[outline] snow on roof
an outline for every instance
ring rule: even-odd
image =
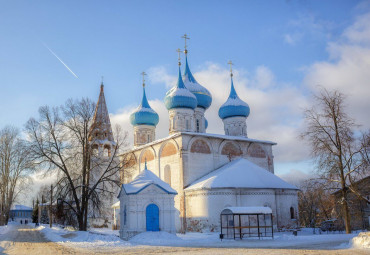
[[[226,210],[230,210],[232,214],[270,214],[272,213],[272,209],[269,207],[226,207],[222,212],[222,214],[228,214],[228,211],[224,211]]]
[[[271,141],[254,139],[240,136],[233,136],[218,134],[205,133],[191,132],[177,132],[168,136],[143,145],[138,146],[128,150],[124,151],[121,155],[144,148],[152,146],[152,145],[160,143],[164,141],[172,139],[181,135],[194,135],[199,136],[216,138],[230,140],[245,141],[250,142],[263,143],[267,144],[276,145],[277,143]]]
[[[249,138],[240,136],[235,136],[216,134],[205,133],[189,132],[181,132],[181,134],[185,134],[202,136],[209,137],[217,138],[231,140],[235,140],[253,142],[264,143],[274,145],[278,144],[276,143],[271,141],[254,139]]]
[[[14,205],[12,209],[13,210],[32,210],[32,208],[24,205]]]
[[[298,188],[284,181],[280,178],[259,166],[244,158],[239,158],[227,164],[199,179],[186,188],[185,191],[202,189],[225,188],[243,188],[288,189],[293,189],[297,190]]]
[[[125,190],[126,194],[137,194],[148,186],[152,184],[153,184],[157,186],[166,192],[170,194],[177,194],[176,190],[175,190],[167,183],[163,181],[152,172],[145,167],[145,169],[134,178],[130,183],[126,184],[122,184],[123,189]]]
[[[119,208],[120,206],[120,201],[119,201],[115,203],[110,207],[113,208]]]

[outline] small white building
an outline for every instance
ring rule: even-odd
[[[166,231],[172,233],[176,233],[175,222],[175,214],[176,210],[174,204],[174,198],[177,192],[148,169],[145,164],[145,169],[129,183],[123,184],[118,197],[120,201],[120,237],[125,240],[127,240],[136,235],[142,232],[149,231]]]

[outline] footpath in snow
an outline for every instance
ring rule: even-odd
[[[293,248],[298,249],[302,248],[307,249],[311,248],[330,249],[335,249],[366,248],[370,249],[370,232],[347,234],[327,233],[319,234],[313,234],[311,229],[304,229],[298,232],[298,237],[289,232],[274,233],[274,239],[268,238],[261,239],[227,240],[220,241],[218,233],[200,233],[172,234],[165,232],[145,232],[138,235],[126,242],[118,237],[118,230],[100,229],[93,229],[89,231],[76,231],[54,227],[51,230],[48,226],[44,225],[37,228],[50,240],[64,245],[83,248],[106,247],[118,247],[151,246],[165,246],[188,247],[211,247],[266,248]]]

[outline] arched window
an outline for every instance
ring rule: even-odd
[[[197,132],[200,132],[200,128],[199,121],[197,118],[196,123],[196,128]]]
[[[111,156],[111,152],[109,147],[105,147],[104,150],[103,154],[105,158],[106,157],[110,157]]]
[[[295,215],[294,208],[292,207],[290,207],[290,215],[291,219],[295,219]]]
[[[189,120],[186,120],[186,130],[189,130],[190,129],[190,125]]]
[[[171,170],[169,165],[166,165],[164,169],[164,181],[170,185],[171,187]]]
[[[147,141],[149,144],[150,140],[150,135],[148,133],[147,137]]]
[[[98,146],[97,145],[93,145],[92,151],[92,155],[96,157],[97,157],[99,153]]]

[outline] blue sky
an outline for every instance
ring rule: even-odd
[[[237,90],[250,105],[252,113],[248,121],[249,137],[278,141],[275,160],[277,172],[286,173],[293,169],[310,170],[307,147],[296,139],[301,125],[301,109],[310,104],[309,94],[315,90],[314,86],[323,83],[329,88],[349,89],[353,80],[359,83],[358,90],[349,90],[351,110],[357,113],[355,119],[362,119],[364,112],[359,110],[367,107],[368,91],[366,68],[370,67],[367,54],[370,40],[366,36],[370,30],[367,25],[370,2],[349,0],[323,1],[153,1],[0,1],[0,74],[1,80],[0,127],[10,124],[22,128],[29,117],[36,116],[38,108],[43,105],[59,106],[69,98],[87,97],[97,100],[101,76],[104,76],[106,99],[113,121],[128,129],[127,114],[141,101],[141,71],[149,73],[147,92],[153,106],[165,120],[161,101],[176,75],[177,48],[183,48],[182,34],[189,33],[189,62],[197,80],[214,93],[214,108],[209,109],[210,131],[221,133],[217,116],[217,110],[229,89],[227,60],[231,59],[235,64]],[[74,77],[47,48],[56,53],[79,78]],[[363,60],[350,59],[357,54]],[[361,123],[367,129],[370,123]],[[161,132],[157,137],[166,136]],[[351,73],[342,77],[346,71]],[[305,148],[297,150],[294,146]],[[356,72],[355,79],[350,78]],[[161,129],[167,129],[163,123]]]

